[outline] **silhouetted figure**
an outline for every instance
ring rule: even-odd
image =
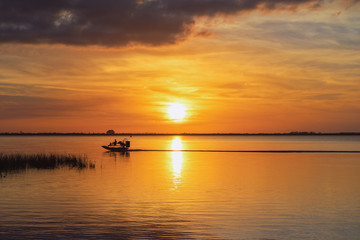
[[[117,140],[115,138],[114,145],[115,147],[117,144]]]

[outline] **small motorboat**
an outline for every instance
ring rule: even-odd
[[[116,138],[114,142],[110,142],[110,144],[106,146],[107,145],[101,146],[105,149],[110,151],[119,152],[125,152],[129,151],[130,145],[130,141],[129,141],[126,139],[125,139],[122,141],[117,141]]]

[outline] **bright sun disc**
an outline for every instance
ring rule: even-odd
[[[170,119],[176,121],[180,121],[184,119],[186,115],[186,111],[187,109],[183,104],[177,103],[171,103],[167,109],[168,117]]]

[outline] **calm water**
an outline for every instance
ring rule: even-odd
[[[0,180],[0,239],[325,239],[360,239],[360,153],[254,153],[174,152],[133,152],[126,154],[105,152],[100,146],[108,143],[114,138],[106,137],[73,137],[67,136],[29,137],[0,137],[0,152],[50,152],[86,154],[90,159],[96,161],[96,169],[82,171],[65,169],[51,170],[29,170],[23,173],[10,174]],[[136,136],[131,138],[133,148],[150,149],[285,150],[360,150],[360,136],[180,136]]]

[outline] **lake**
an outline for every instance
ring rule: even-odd
[[[148,151],[130,152],[126,154],[107,152],[100,147],[115,139],[122,140],[121,136],[0,136],[0,152],[44,153],[48,152],[85,154],[96,163],[95,169],[82,170],[63,168],[52,170],[42,170],[30,169],[24,172],[10,173],[0,179],[0,239],[263,239],[360,239],[360,153],[275,153]],[[130,138],[132,148],[160,150],[267,150],[360,151],[360,136],[134,136]]]

